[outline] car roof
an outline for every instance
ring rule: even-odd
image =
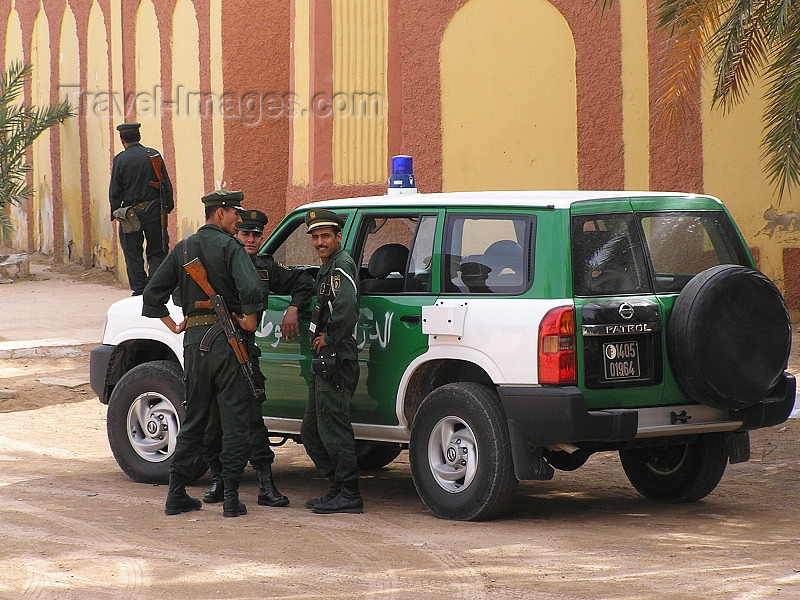
[[[560,209],[569,209],[574,203],[588,201],[611,201],[635,198],[640,199],[652,198],[691,199],[705,198],[720,203],[717,199],[708,195],[671,192],[627,191],[544,190],[535,191],[504,191],[452,192],[425,194],[417,193],[360,197],[318,201],[298,207],[298,209],[327,208],[332,210],[357,207],[396,207],[487,206],[536,207]]]

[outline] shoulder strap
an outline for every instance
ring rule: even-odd
[[[329,303],[333,296],[333,292],[332,287],[328,281],[324,281],[320,286],[319,292],[317,296],[317,300],[313,308],[309,330],[312,339],[316,336],[318,327],[322,319],[322,315],[326,307]]]

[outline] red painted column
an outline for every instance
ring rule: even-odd
[[[243,102],[240,108],[231,103],[231,110],[224,111],[225,153],[224,187],[244,190],[246,206],[259,208],[267,214],[271,223],[276,223],[285,212],[289,157],[289,121],[284,110],[279,115],[267,112],[267,101],[277,93],[283,95],[289,86],[290,3],[285,0],[264,0],[260,2],[222,2],[222,60],[224,89],[230,99]],[[252,107],[257,119],[248,117],[248,105]]]

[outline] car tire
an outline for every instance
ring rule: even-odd
[[[184,384],[180,365],[171,361],[151,361],[134,367],[123,376],[116,385],[110,397],[107,415],[107,431],[110,447],[119,466],[132,480],[142,483],[166,483],[169,478],[169,469],[181,421],[184,417]],[[186,480],[190,483],[201,477],[208,470],[205,462],[198,456],[192,475]]]
[[[400,444],[375,442],[375,443],[358,440],[356,442],[356,452],[357,466],[359,470],[366,471],[378,470],[394,461],[401,452],[403,447]]]
[[[684,288],[676,300],[667,327],[667,347],[674,374],[683,392],[694,401],[715,408],[739,410],[761,402],[778,383],[786,367],[791,348],[791,322],[781,294],[772,281],[760,272],[736,265],[719,265],[699,273]]]
[[[497,516],[507,509],[517,484],[514,474],[507,423],[497,393],[484,386],[472,383],[451,383],[435,389],[423,401],[413,420],[409,449],[409,457],[413,481],[420,496],[427,508],[438,518],[458,520],[486,520]]]
[[[722,433],[699,435],[696,440],[690,443],[664,446],[624,449],[619,451],[620,459],[627,477],[635,489],[646,498],[671,503],[689,503],[702,499],[713,491],[721,479],[727,466],[728,456],[725,439]]]

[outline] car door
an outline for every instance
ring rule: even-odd
[[[310,322],[310,307],[300,314],[300,337],[289,341],[281,335],[281,325],[284,313],[291,300],[289,296],[270,294],[268,304],[256,333],[256,342],[261,351],[260,368],[266,379],[265,387],[266,393],[263,414],[273,418],[302,419],[305,410],[310,376],[311,347],[308,333]],[[319,258],[311,243],[304,220],[305,214],[301,212],[288,216],[270,236],[261,252],[270,254],[279,262],[289,267],[307,270],[313,279],[319,269]],[[354,211],[336,211],[349,218]],[[349,223],[344,226],[346,233]]]
[[[407,366],[428,349],[428,337],[422,333],[422,306],[435,304],[438,285],[437,271],[439,263],[436,241],[440,238],[441,216],[437,210],[401,209],[359,209],[347,247],[361,271],[360,292],[361,313],[357,329],[357,343],[359,348],[360,380],[351,405],[351,418],[354,423],[381,425],[398,425],[397,392]]]
[[[664,389],[664,351],[663,337],[665,321],[664,310],[654,293],[640,228],[629,201],[621,200],[611,207],[606,202],[601,213],[593,203],[574,204],[571,213],[572,275],[578,338],[579,384],[583,391],[589,409],[657,405],[661,403]]]

